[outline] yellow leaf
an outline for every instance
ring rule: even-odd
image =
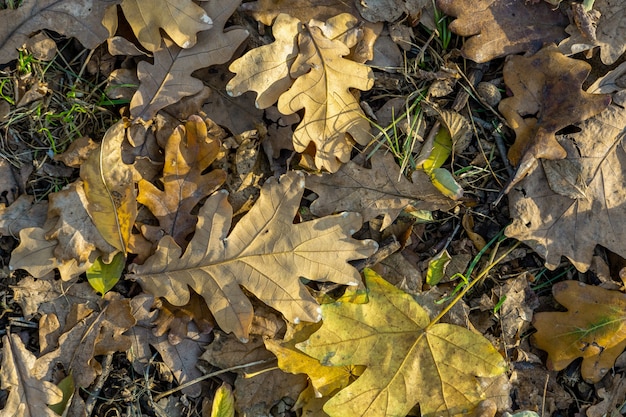
[[[94,263],[86,272],[88,281],[93,288],[104,296],[110,289],[112,289],[119,280],[124,269],[126,259],[124,253],[118,252],[110,263],[105,263],[102,259],[102,257],[98,257]]]
[[[447,128],[441,127],[435,137],[432,150],[428,158],[421,164],[415,167],[422,170],[429,175],[433,173],[434,170],[440,168],[450,156],[452,151],[452,138]]]
[[[432,183],[441,193],[450,198],[454,200],[457,200],[463,197],[464,190],[456,181],[451,173],[447,169],[443,168],[434,168],[431,174],[431,179]]]
[[[351,417],[356,416],[405,416],[418,402],[423,417],[451,416],[471,411],[487,396],[480,382],[481,378],[498,376],[506,371],[504,360],[487,339],[462,327],[444,323],[431,324],[427,313],[412,297],[388,283],[374,272],[367,269],[363,272],[369,292],[369,304],[334,303],[322,305],[323,325],[306,341],[295,346],[307,354],[319,359],[323,365],[364,365],[368,368],[356,381],[338,393],[325,404],[324,411],[331,416]]]
[[[569,310],[565,312],[542,312],[534,315],[533,324],[538,331],[532,337],[533,343],[539,348],[548,352],[547,366],[555,371],[563,369],[576,358],[583,357],[581,372],[584,379],[592,383],[598,382],[614,364],[617,356],[621,354],[626,346],[626,329],[624,313],[626,309],[626,295],[617,291],[613,291],[575,281],[565,281],[553,285],[554,298]]]
[[[223,383],[216,391],[213,401],[212,406],[210,417],[235,417],[235,402],[232,390],[228,384]]]
[[[445,271],[447,266],[450,262],[452,258],[447,251],[448,250],[444,250],[429,260],[426,278],[426,283],[431,286],[437,285],[445,275]]]
[[[128,121],[121,120],[108,129],[99,148],[91,152],[86,160],[81,166],[80,175],[84,182],[84,189],[87,200],[87,210],[93,222],[104,239],[115,248],[125,253],[137,212],[136,196],[131,167],[123,162],[121,151]]]

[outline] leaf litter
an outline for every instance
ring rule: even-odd
[[[624,251],[621,225],[623,110],[623,11],[608,1],[585,2],[438,1],[322,2],[159,1],[157,7],[139,0],[99,1],[88,7],[61,0],[53,2],[0,2],[5,41],[0,52],[0,129],[3,185],[0,212],[0,251],[3,261],[1,330],[0,414],[34,415],[33,407],[71,415],[100,415],[134,408],[157,415],[421,415],[496,415],[540,411],[592,416],[617,412],[624,399],[622,314]],[[493,90],[505,98],[486,99],[483,92]],[[67,7],[73,11],[62,19],[55,17]],[[439,259],[445,259],[446,268],[433,270]],[[568,311],[552,313],[556,302]]]

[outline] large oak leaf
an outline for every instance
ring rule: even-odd
[[[534,52],[540,49],[544,43],[558,42],[566,37],[564,29],[568,22],[566,17],[543,1],[535,5],[530,2],[514,0],[437,0],[437,6],[445,13],[456,18],[448,25],[451,31],[461,36],[470,37],[465,42],[462,49],[463,54],[468,58],[480,63],[487,62],[495,58],[522,52]]]
[[[624,219],[626,171],[626,154],[624,144],[624,127],[626,123],[626,111],[623,106],[626,102],[626,92],[622,91],[613,96],[614,102],[604,112],[579,124],[580,132],[565,135],[559,143],[567,152],[567,161],[580,167],[575,177],[569,181],[584,184],[584,196],[572,198],[552,190],[549,186],[543,164],[536,165],[527,176],[508,194],[512,222],[505,230],[506,235],[523,241],[544,258],[546,267],[553,269],[560,264],[562,255],[567,257],[579,271],[586,271],[589,267],[596,245],[600,245],[626,258],[626,223]]]
[[[157,111],[171,104],[178,102],[181,98],[193,95],[201,91],[203,87],[202,81],[192,76],[193,72],[198,69],[225,63],[230,59],[235,51],[248,35],[247,31],[238,27],[230,27],[225,29],[226,22],[237,7],[238,1],[226,2],[218,0],[210,0],[204,2],[202,7],[213,20],[213,28],[198,33],[197,43],[192,47],[184,49],[168,39],[164,39],[161,47],[154,52],[154,64],[143,61],[138,64],[137,72],[140,83],[139,88],[131,100],[131,116],[147,121],[153,118]]]
[[[219,192],[211,196],[199,212],[195,234],[184,253],[169,235],[160,240],[157,252],[142,265],[131,265],[132,278],[138,280],[145,289],[154,295],[164,297],[174,305],[185,305],[189,299],[188,285],[204,297],[217,322],[223,330],[234,333],[241,338],[247,338],[253,314],[252,305],[239,286],[243,286],[263,302],[278,310],[290,321],[317,321],[321,318],[318,304],[300,281],[300,277],[321,281],[329,281],[345,284],[356,284],[361,281],[358,272],[347,261],[366,257],[374,252],[377,246],[374,241],[356,241],[349,236],[361,226],[361,216],[355,213],[345,213],[299,224],[292,224],[304,189],[304,179],[301,174],[292,172],[283,176],[280,182],[272,181],[265,184],[255,205],[237,224],[227,238],[232,218],[232,208],[227,201],[227,192]]]
[[[88,0],[84,1],[70,0],[26,0],[16,9],[7,9],[0,12],[0,63],[5,63],[17,58],[17,51],[28,39],[32,33],[44,29],[49,29],[70,37],[75,37],[87,48],[92,49],[108,38],[108,31],[101,23],[105,10],[110,6],[118,3],[122,0]]]

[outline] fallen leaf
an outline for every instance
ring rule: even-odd
[[[565,150],[558,142],[555,135],[560,129],[598,114],[610,104],[610,95],[587,93],[580,88],[591,70],[591,66],[587,62],[566,57],[558,51],[555,45],[548,45],[531,57],[510,56],[504,65],[503,74],[506,85],[513,92],[513,97],[506,98],[501,101],[498,108],[515,132],[516,140],[509,150],[508,157],[519,168],[507,188],[507,192],[526,175],[539,158],[550,159],[564,159],[567,155]]]
[[[323,325],[306,341],[295,346],[319,360],[324,365],[364,365],[368,368],[355,382],[342,390],[326,403],[324,411],[331,416],[405,416],[418,402],[422,416],[451,416],[466,412],[476,407],[486,396],[480,382],[481,378],[497,377],[506,371],[505,361],[487,339],[462,327],[444,323],[431,324],[427,313],[411,296],[392,286],[371,270],[366,269],[364,273],[370,300],[365,304],[354,304],[347,302],[322,305]]]
[[[354,46],[361,35],[354,30],[359,20],[349,14],[345,13],[329,19],[324,23],[311,20],[308,24],[302,24],[299,20],[283,14],[277,16],[273,29],[275,42],[252,50],[232,63],[228,69],[237,74],[226,87],[228,93],[235,96],[251,90],[257,92],[257,107],[266,108],[278,101],[278,110],[286,116],[304,109],[303,119],[295,130],[293,138],[294,149],[298,152],[304,152],[310,145],[315,147],[315,163],[318,168],[336,172],[343,162],[349,161],[353,140],[365,146],[371,139],[369,124],[350,88],[369,90],[373,85],[373,72],[369,67],[345,58],[350,54],[350,46]]]
[[[115,286],[119,280],[125,267],[125,263],[126,259],[124,253],[118,252],[109,263],[104,262],[101,257],[97,258],[93,265],[86,271],[88,281],[95,291],[103,295],[105,294]]]
[[[544,258],[546,267],[553,270],[560,264],[562,255],[567,257],[578,270],[585,271],[589,268],[595,247],[598,244],[626,258],[626,230],[621,219],[621,209],[626,198],[623,185],[626,181],[626,155],[623,144],[623,127],[626,122],[626,113],[623,107],[626,97],[623,91],[613,96],[614,103],[598,115],[578,124],[581,131],[562,136],[560,144],[567,152],[567,159],[576,160],[581,165],[580,182],[586,185],[586,197],[573,199],[550,189],[541,165],[537,165],[509,194],[509,203],[512,222],[505,230],[506,235],[522,241]]]
[[[124,163],[122,156],[122,143],[125,139],[128,122],[123,119],[116,123],[108,129],[103,138],[100,147],[92,151],[85,162],[81,166],[80,171],[87,203],[86,208],[91,219],[104,239],[111,245],[125,255],[137,212],[135,185],[131,166]]]
[[[454,202],[442,195],[432,184],[428,175],[420,171],[415,171],[411,177],[412,182],[400,174],[400,169],[391,154],[375,153],[371,160],[372,167],[368,169],[363,167],[352,161],[345,164],[335,174],[312,175],[306,177],[306,186],[320,196],[310,206],[311,212],[319,217],[343,210],[360,212],[364,221],[369,221],[379,215],[384,215],[382,229],[388,227],[408,204],[412,204],[415,208],[423,210],[446,210],[454,206]]]
[[[258,416],[270,414],[270,409],[284,397],[288,397],[295,401],[298,396],[307,386],[306,376],[289,374],[277,369],[270,369],[275,363],[273,354],[265,349],[263,338],[257,335],[253,335],[248,343],[241,343],[233,334],[227,335],[221,332],[215,332],[215,339],[207,348],[201,358],[214,366],[223,369],[252,363],[258,361],[268,361],[264,363],[232,371],[238,375],[234,385],[236,411],[241,415]]]
[[[166,38],[154,52],[154,64],[143,61],[138,64],[137,72],[140,83],[139,88],[131,100],[130,108],[131,114],[134,118],[146,121],[151,120],[159,110],[169,105],[177,102],[183,97],[194,95],[203,89],[202,81],[190,75],[196,70],[206,67],[227,62],[248,35],[247,31],[236,26],[225,28],[225,24],[240,2],[236,0],[224,1],[214,0],[204,1],[202,8],[213,20],[213,28],[198,33],[198,42],[192,47],[184,49]]]
[[[46,201],[35,202],[35,197],[25,194],[21,194],[14,202],[7,206],[0,205],[0,235],[5,236],[11,236],[16,237],[22,229],[29,227],[43,227],[47,216],[48,206]]]
[[[545,3],[533,4],[529,2],[514,0],[437,0],[437,7],[446,14],[456,18],[449,25],[450,30],[460,36],[465,36],[470,38],[465,40],[462,50],[464,56],[478,63],[485,63],[495,58],[525,52],[536,52],[546,43],[557,43],[566,37],[564,30],[568,20],[558,9],[554,10],[551,6]]]
[[[251,304],[238,285],[243,286],[260,300],[278,310],[290,321],[316,321],[320,319],[319,306],[300,281],[300,277],[321,281],[329,281],[345,284],[356,284],[360,281],[358,271],[346,261],[366,257],[375,251],[377,245],[372,241],[356,241],[349,236],[361,226],[361,217],[354,213],[345,213],[299,224],[292,224],[304,190],[302,174],[291,172],[281,177],[280,182],[268,181],[264,185],[257,203],[235,226],[229,235],[232,212],[225,191],[212,194],[200,210],[195,233],[184,254],[170,236],[165,236],[160,242],[156,253],[142,265],[131,265],[129,278],[138,280],[143,288],[154,295],[165,298],[174,305],[185,305],[189,299],[188,285],[204,297],[219,326],[225,331],[234,333],[241,338],[247,338],[253,313]]]
[[[220,149],[220,139],[208,136],[207,123],[198,116],[191,116],[184,125],[180,125],[172,134],[167,142],[165,150],[165,162],[161,179],[162,190],[146,180],[140,180],[137,201],[149,208],[159,221],[159,231],[173,237],[175,241],[179,246],[184,248],[187,243],[186,239],[194,230],[198,217],[191,212],[201,200],[214,192],[226,180],[226,173],[220,169],[215,169],[207,173],[202,173],[215,161]]]
[[[18,8],[14,9],[8,8],[0,11],[0,21],[4,22],[0,30],[0,63],[6,63],[19,57],[17,51],[27,41],[32,33],[45,29],[49,29],[69,37],[76,37],[86,49],[93,49],[107,39],[108,32],[101,22],[106,9],[110,6],[117,4],[122,0],[91,0],[87,2],[81,2],[74,0],[38,0],[22,2]]]
[[[188,336],[188,326],[193,321],[201,334],[209,334],[215,326],[214,321],[206,303],[203,298],[190,288],[191,295],[189,302],[183,306],[174,306],[166,300],[161,298],[155,301],[154,306],[159,312],[158,316],[153,322],[155,326],[154,333],[157,336],[167,335],[168,341],[173,345],[177,345]]]
[[[608,0],[596,0],[593,4],[593,9],[600,13],[595,34],[595,40],[587,37],[573,24],[567,27],[566,30],[571,36],[564,40],[559,45],[559,49],[565,53],[570,54],[574,54],[588,50],[600,46],[600,60],[606,65],[612,65],[621,57],[626,50],[626,41],[622,35],[626,29],[626,12],[620,3],[613,2]]]
[[[267,26],[271,26],[277,16],[281,14],[287,14],[292,17],[301,21],[307,21],[312,18],[320,20],[324,20],[343,13],[350,13],[358,17],[358,11],[355,4],[341,0],[258,0],[244,3],[240,6],[242,11],[249,13],[257,20]]]
[[[405,13],[411,17],[418,20],[423,8],[432,3],[427,0],[363,0],[354,3],[362,17],[371,22],[394,22],[400,18]]]
[[[553,293],[555,300],[569,310],[565,312],[542,312],[534,314],[533,325],[538,331],[532,337],[533,344],[548,353],[547,367],[552,370],[562,370],[574,360],[582,356],[581,374],[586,381],[593,383],[600,381],[614,365],[616,358],[626,349],[626,329],[623,316],[626,309],[626,295],[618,291],[613,291],[575,281],[564,281],[553,285]]]
[[[155,0],[148,2],[140,0],[123,0],[120,6],[138,41],[148,50],[154,52],[160,47],[162,37],[159,29],[163,29],[176,44],[182,48],[191,48],[196,42],[196,32],[211,29],[213,23],[209,14],[191,0]]]
[[[224,381],[221,386],[217,389],[214,396],[210,414],[210,416],[207,413],[206,417],[231,417],[235,417],[235,400],[233,395],[232,388],[227,384]]]
[[[61,390],[52,383],[43,379],[34,372],[36,357],[26,349],[23,342],[17,334],[4,335],[2,341],[3,349],[2,362],[0,369],[1,388],[9,391],[5,406],[0,412],[0,416],[5,417],[13,416],[28,417],[58,417],[58,415],[47,406],[60,402],[64,398]]]

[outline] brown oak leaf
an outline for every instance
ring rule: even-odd
[[[505,230],[506,235],[523,241],[544,258],[546,267],[554,269],[561,263],[561,256],[567,257],[579,271],[586,271],[589,267],[596,245],[600,245],[626,258],[626,223],[623,219],[623,209],[626,199],[626,192],[623,186],[626,181],[626,154],[623,141],[626,122],[626,112],[623,107],[626,102],[626,92],[622,91],[613,96],[614,103],[601,113],[577,125],[582,131],[562,136],[560,146],[567,152],[567,159],[579,164],[578,181],[586,186],[585,195],[575,198],[556,192],[549,187],[542,164],[535,165],[527,176],[509,193],[509,203],[512,222]]]
[[[446,210],[452,207],[455,203],[440,192],[434,187],[428,175],[421,171],[415,171],[411,181],[400,175],[400,169],[391,154],[376,153],[371,160],[372,167],[367,169],[352,161],[345,164],[337,173],[306,177],[306,186],[318,194],[319,198],[312,203],[310,208],[312,213],[318,216],[322,216],[341,211],[357,211],[363,216],[363,220],[367,221],[379,215],[384,214],[382,229],[390,225],[408,204],[420,210]]]
[[[167,140],[165,151],[165,162],[161,179],[163,190],[158,188],[148,181],[143,179],[139,181],[139,192],[137,201],[149,208],[159,221],[159,230],[163,233],[172,236],[179,246],[186,247],[186,237],[193,232],[197,219],[196,215],[191,213],[199,201],[214,192],[226,180],[226,173],[222,170],[216,169],[204,174],[203,173],[217,157],[220,147],[219,139],[208,136],[207,125],[213,122],[203,120],[198,116],[191,116],[185,124],[178,127]]]
[[[592,67],[586,62],[566,57],[553,45],[549,45],[531,57],[512,56],[506,61],[503,71],[505,83],[514,96],[502,100],[498,108],[516,133],[516,140],[508,154],[509,159],[518,166],[516,174],[507,187],[507,192],[527,174],[539,158],[554,160],[566,158],[566,150],[557,141],[555,135],[560,129],[598,114],[610,104],[610,95],[588,93],[580,89]]]
[[[462,49],[464,56],[479,63],[487,62],[495,58],[522,52],[536,52],[546,43],[552,42],[556,43],[567,37],[563,29],[569,21],[565,16],[544,2],[537,4],[531,2],[515,0],[437,0],[437,7],[446,14],[456,18],[448,25],[451,31],[461,36],[470,37],[465,42]]]

